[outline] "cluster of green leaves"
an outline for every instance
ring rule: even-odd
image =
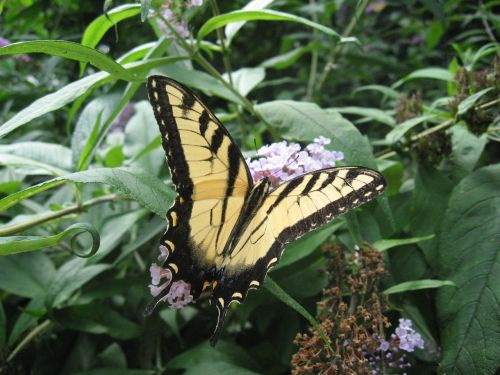
[[[0,48],[0,290],[0,373],[139,375],[167,372],[253,374],[287,374],[295,335],[314,322],[315,304],[328,281],[321,244],[334,240],[350,248],[366,240],[385,253],[389,277],[384,281],[395,323],[400,316],[412,319],[427,345],[413,357],[415,373],[431,369],[443,373],[494,374],[500,366],[500,242],[499,92],[500,74],[498,35],[500,20],[493,12],[494,0],[476,5],[466,1],[280,1],[264,0],[225,2],[207,1],[183,15],[190,21],[191,38],[183,39],[172,30],[167,38],[148,13],[162,1],[145,1],[97,10],[93,1],[47,3],[34,0],[0,2],[3,37],[15,43]],[[148,268],[158,254],[158,238],[165,229],[165,213],[175,197],[160,144],[159,134],[145,91],[145,79],[151,73],[168,75],[204,94],[208,102],[249,156],[255,146],[283,139],[306,143],[321,135],[333,139],[330,148],[344,152],[346,163],[380,169],[388,181],[387,194],[358,211],[348,214],[289,245],[278,266],[273,269],[265,288],[250,293],[246,302],[231,312],[224,336],[214,349],[206,343],[215,322],[215,311],[204,301],[182,310],[163,309],[146,320],[141,313],[150,299]]]

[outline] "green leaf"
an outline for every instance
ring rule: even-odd
[[[228,45],[232,40],[239,30],[243,27],[246,22],[244,20],[239,22],[234,22],[226,25],[224,30]],[[260,10],[268,7],[274,0],[250,0],[241,10]]]
[[[123,152],[123,148],[121,145],[117,145],[106,150],[104,161],[105,166],[109,168],[114,168],[122,166],[125,160],[125,156]]]
[[[302,259],[309,255],[317,248],[325,242],[337,230],[345,223],[342,222],[334,221],[326,225],[305,235],[297,240],[287,245],[282,257],[276,267],[272,269],[273,272],[284,267],[294,263],[301,259]]]
[[[203,91],[208,96],[217,96],[223,98],[240,105],[244,105],[240,98],[232,92],[218,80],[212,76],[204,72],[183,67],[178,64],[173,64],[169,66],[163,67],[162,66],[161,73],[175,78],[178,81],[190,87]]]
[[[373,245],[378,251],[385,251],[395,247],[411,244],[418,243],[422,241],[426,241],[431,239],[436,236],[432,233],[431,235],[419,237],[415,237],[400,239],[384,239],[376,241]]]
[[[392,99],[399,99],[400,97],[400,93],[392,88],[387,86],[379,85],[367,85],[358,88],[354,90],[354,94],[355,93],[363,91],[367,91],[367,90],[379,92],[388,97]]]
[[[277,284],[267,275],[264,285],[266,289],[280,300],[286,304],[297,312],[301,315],[317,330],[323,340],[325,344],[329,349],[331,353],[335,353],[326,334],[318,323],[310,313],[305,309],[294,299],[289,295]]]
[[[90,265],[86,266],[86,263],[83,259],[75,258],[66,262],[58,269],[47,293],[46,304],[51,309],[61,306],[65,302],[79,289],[88,282],[101,273],[109,269],[112,266],[105,264]]]
[[[48,286],[55,274],[55,270],[52,262],[48,256],[42,253],[35,253],[31,254],[19,254],[0,257],[0,268],[3,272],[0,272],[0,289],[7,291],[15,295],[32,298],[39,295],[45,295]]]
[[[159,131],[150,103],[146,101],[142,101],[135,104],[134,108],[135,112],[128,122],[125,131],[125,138],[123,150],[125,156],[134,160],[130,164],[139,169],[144,170],[153,175],[158,175],[165,162],[165,155],[163,150],[160,146],[161,142]],[[157,147],[148,148],[151,144]]]
[[[452,74],[446,69],[436,67],[434,68],[426,68],[417,70],[411,73],[405,77],[401,79],[392,85],[394,89],[400,86],[406,82],[410,80],[417,79],[423,79],[421,78],[430,79],[441,80],[449,82],[453,81],[454,78]]]
[[[89,156],[98,140],[98,135],[102,124],[109,118],[119,102],[119,94],[110,94],[108,95],[102,95],[94,99],[87,104],[81,113],[72,134],[71,141],[72,158],[73,164],[77,166],[78,171],[85,170],[90,162]]]
[[[430,167],[420,165],[415,178],[415,185],[411,205],[412,207],[411,214],[410,230],[413,236],[426,236],[430,233],[439,233],[451,191],[454,185],[444,174]],[[427,262],[432,266],[437,265],[434,249],[437,239],[419,242],[419,247],[423,249]]]
[[[141,8],[139,4],[124,4],[113,9],[98,17],[88,25],[83,34],[81,43],[83,46],[87,46],[93,49],[101,40],[107,31],[121,21],[135,16],[141,12]],[[84,71],[86,63],[82,62],[80,65],[80,74],[82,75]]]
[[[261,67],[254,68],[242,68],[236,71],[231,74],[233,85],[238,91],[241,95],[245,97],[250,92],[259,84],[264,80],[265,76],[265,69]],[[224,74],[224,78],[228,79],[227,74]]]
[[[69,172],[67,170],[63,170],[48,164],[40,162],[36,160],[31,159],[15,155],[5,154],[0,154],[0,166],[13,166],[22,167],[22,172],[26,174],[35,175],[47,175],[58,176],[67,174]],[[20,168],[17,172],[21,172]]]
[[[305,46],[293,49],[287,52],[280,55],[275,56],[261,63],[260,66],[267,68],[272,68],[280,70],[285,69],[295,64],[302,55],[308,52],[312,49],[313,45]]]
[[[352,114],[364,117],[366,119],[370,119],[382,123],[391,127],[395,127],[396,123],[393,117],[388,114],[384,111],[376,108],[371,108],[350,106],[348,107],[340,107],[330,108],[329,111],[337,112],[343,114]]]
[[[37,53],[42,53],[91,64],[97,68],[108,73],[115,78],[133,82],[136,78],[129,71],[109,57],[102,53],[92,48],[73,42],[58,40],[38,40],[36,41],[30,41],[14,43],[0,48],[0,55]]]
[[[491,87],[484,89],[468,97],[459,103],[458,107],[457,114],[459,116],[464,114],[471,108],[486,94],[491,91],[495,89],[494,87]]]
[[[439,237],[438,254],[438,272],[441,279],[451,280],[456,284],[456,288],[443,288],[438,291],[437,300],[437,311],[440,322],[442,342],[442,356],[440,367],[442,373],[482,374],[494,374],[498,369],[498,358],[500,358],[500,297],[500,253],[499,249],[500,225],[500,165],[496,164],[481,168],[465,178],[453,189]]]
[[[165,217],[167,209],[175,197],[175,193],[173,189],[169,189],[156,177],[138,170],[130,168],[97,168],[86,171],[74,173],[53,179],[28,188],[10,195],[0,201],[0,211],[8,208],[29,197],[41,192],[69,181],[83,183],[101,183],[109,185],[121,193],[129,196],[160,216]]]
[[[259,365],[248,353],[238,346],[232,343],[228,343],[223,340],[220,340],[215,347],[209,346],[208,342],[204,342],[189,350],[185,351],[171,359],[166,366],[167,369],[187,369],[187,370],[201,366],[205,366],[211,363],[221,363],[230,364],[234,366],[248,368],[254,370],[259,370]]]
[[[106,334],[114,338],[126,340],[138,337],[141,332],[141,327],[137,324],[127,319],[108,306],[102,303],[94,303],[91,304],[70,306],[59,310],[54,310],[53,315],[56,321],[64,327],[75,330],[95,334]]]
[[[429,279],[425,280],[421,280],[409,281],[398,284],[387,289],[382,292],[388,295],[392,294],[424,289],[439,288],[445,286],[456,286],[453,282],[446,280],[436,280]]]
[[[413,118],[409,119],[397,125],[394,129],[387,133],[385,139],[388,144],[391,145],[397,142],[410,130],[416,126],[424,122],[437,117],[434,115],[424,115]]]
[[[224,26],[230,23],[241,21],[284,21],[300,23],[322,32],[328,35],[336,38],[342,42],[353,41],[353,38],[343,38],[334,30],[318,23],[313,22],[307,19],[293,15],[288,13],[271,10],[238,10],[210,18],[200,29],[197,38],[199,42],[202,39],[207,35],[215,30]]]
[[[55,235],[49,236],[22,236],[0,237],[0,255],[7,255],[40,250],[48,247],[55,246],[64,240],[66,236],[71,236],[71,242],[72,246],[78,236],[84,233],[89,233],[92,238],[92,246],[90,250],[83,252],[79,249],[79,250],[72,249],[75,254],[81,257],[89,257],[95,254],[99,248],[100,240],[98,232],[88,223],[77,223],[72,225],[63,231]]]
[[[62,170],[68,171],[72,169],[71,156],[71,150],[63,145],[51,143],[39,142],[20,142],[16,143],[12,143],[7,145],[0,145],[0,153],[4,153],[19,156],[52,166]]]
[[[8,340],[8,345],[12,346],[17,340],[26,330],[35,325],[41,316],[45,315],[46,311],[44,305],[45,295],[45,291],[41,294],[37,294],[28,304],[21,308],[21,312],[14,325],[11,330]]]
[[[451,154],[446,160],[443,169],[452,177],[453,181],[459,181],[473,171],[479,161],[487,143],[487,134],[484,134],[479,137],[471,133],[464,124],[458,124],[450,128],[450,131],[452,139],[452,150]]]

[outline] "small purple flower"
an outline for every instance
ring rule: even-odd
[[[203,0],[190,0],[188,1],[190,6],[191,7],[201,6],[203,4]]]
[[[131,102],[129,102],[121,112],[119,115],[112,124],[109,130],[109,133],[123,133],[126,126],[131,117],[134,115],[135,111],[135,103]]]
[[[172,283],[168,292],[161,300],[167,303],[172,308],[182,308],[193,301],[193,297],[191,294],[191,285],[182,280],[179,280],[172,282],[172,273],[169,269],[163,268],[153,263],[150,268],[151,278],[151,283],[149,286],[150,292],[153,297],[157,297],[161,293]],[[162,253],[159,257],[163,257],[164,252],[160,245],[160,250]],[[162,279],[166,280],[161,284]]]
[[[271,182],[272,186],[275,187],[283,182],[299,176],[305,173],[324,168],[333,167],[338,160],[343,160],[344,156],[342,152],[325,150],[324,146],[329,144],[331,140],[325,137],[320,136],[302,150],[300,145],[295,143],[288,143],[285,141],[262,146],[256,153],[261,157],[256,160],[246,160],[254,181],[255,182],[263,178],[268,178]]]
[[[416,45],[423,43],[425,40],[425,38],[421,35],[420,35],[417,34],[413,36],[410,41],[411,44]]]
[[[166,260],[169,254],[169,252],[166,246],[162,245],[160,245],[159,250],[160,250],[160,254],[158,257],[158,261],[162,263]]]
[[[12,43],[8,40],[2,37],[0,37],[0,47],[3,47],[11,44]]]

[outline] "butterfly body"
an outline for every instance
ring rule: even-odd
[[[250,290],[262,287],[267,271],[279,261],[286,244],[339,215],[372,199],[385,189],[385,181],[378,172],[360,167],[327,168],[299,176],[272,189],[270,180],[266,177],[254,184],[248,168],[236,144],[222,124],[194,93],[172,79],[160,76],[151,76],[148,81],[148,93],[160,130],[170,172],[178,196],[167,214],[169,225],[161,240],[163,269],[170,275],[169,283],[162,286],[145,312],[149,314],[161,300],[165,300],[176,283],[186,283],[193,300],[197,300],[204,291],[211,292],[211,300],[218,310],[217,326],[211,340],[212,345],[218,340],[231,301],[242,303]]]

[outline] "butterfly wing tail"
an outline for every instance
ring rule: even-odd
[[[222,307],[218,301],[216,305],[218,311],[218,315],[217,324],[213,333],[210,339],[210,342],[211,346],[215,346],[223,329],[227,314],[229,307],[229,305],[223,306]]]

